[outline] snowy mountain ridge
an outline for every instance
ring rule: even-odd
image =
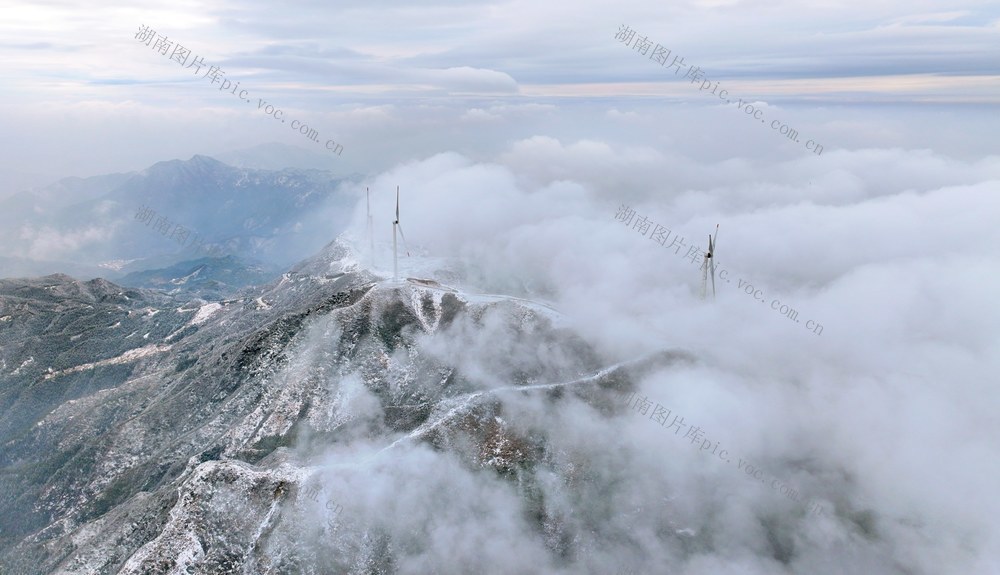
[[[506,404],[527,399],[555,406],[581,401],[608,415],[621,410],[610,398],[613,389],[627,389],[636,370],[689,359],[671,353],[626,364],[604,361],[559,321],[559,314],[546,305],[504,296],[468,294],[430,278],[385,279],[361,267],[349,244],[338,239],[270,284],[218,303],[186,303],[161,293],[124,289],[102,281],[80,283],[66,276],[0,282],[0,316],[13,316],[0,326],[1,396],[6,415],[19,410],[21,419],[7,419],[9,441],[0,448],[6,490],[19,495],[0,503],[2,515],[23,520],[4,524],[0,563],[15,573],[236,573],[407,572],[400,565],[410,552],[394,547],[390,541],[409,537],[338,492],[345,517],[334,532],[298,502],[306,480],[318,481],[332,493],[339,478],[373,472],[426,451],[494,484],[513,487],[525,527],[543,534],[572,528],[531,494],[542,475],[568,473],[567,453],[547,447],[553,436],[542,426],[534,429]],[[575,547],[563,537],[549,542],[555,564]],[[70,325],[41,328],[47,313],[66,318]],[[60,345],[73,326],[92,325],[76,339]]]

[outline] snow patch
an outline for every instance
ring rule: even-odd
[[[119,271],[131,262],[138,261],[137,259],[115,259],[96,264],[100,267],[106,269],[110,269],[115,271]]]
[[[223,306],[220,303],[214,302],[201,306],[193,318],[190,320],[189,325],[198,325],[208,320],[212,315],[221,310]]]
[[[26,360],[17,368],[10,375],[17,375],[20,373],[21,369],[35,362],[33,356],[28,356],[30,357]]]
[[[64,370],[54,371],[50,367],[44,377],[47,380],[62,375],[89,370],[102,366],[128,363],[158,353],[169,351],[172,346],[151,344],[140,348],[129,350],[116,357],[79,365]]]

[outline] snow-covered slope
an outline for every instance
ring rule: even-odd
[[[44,287],[9,282],[0,293],[0,315],[14,315],[19,320],[0,324],[0,372],[6,417],[30,393],[32,410],[8,427],[2,450],[4,492],[14,494],[1,502],[2,526],[2,573],[250,573],[411,572],[399,566],[414,553],[394,522],[372,517],[341,495],[318,500],[339,478],[364,476],[427,449],[508,493],[525,530],[534,530],[551,563],[569,566],[577,530],[537,498],[538,481],[564,481],[567,496],[581,486],[579,472],[588,465],[552,448],[546,425],[512,424],[509,401],[525,397],[556,410],[581,403],[607,415],[621,410],[612,393],[629,387],[634,370],[688,359],[682,355],[666,354],[622,364],[598,357],[548,305],[503,296],[468,294],[428,276],[392,281],[362,268],[348,246],[338,241],[269,285],[217,304],[186,303],[139,290],[126,291],[104,281],[99,294],[65,276],[53,276]],[[57,301],[61,314],[76,314],[81,307],[107,316],[88,357],[42,351],[75,330],[71,326],[53,333],[23,321],[48,306]],[[35,339],[13,346],[12,335],[34,331]],[[328,514],[337,507],[344,511],[332,524]]]

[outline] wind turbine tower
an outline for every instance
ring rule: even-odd
[[[714,255],[718,230],[718,223],[714,235],[709,235],[708,249],[704,256],[701,268],[702,273],[701,294],[701,299],[705,299],[707,294],[707,281],[710,272],[711,278],[712,291],[713,301],[715,298],[715,272]]]
[[[374,250],[373,227],[373,219],[370,210],[370,193],[368,187],[366,187],[366,204],[367,226],[367,233],[370,245],[370,254],[372,267],[374,270]]]
[[[404,248],[406,248],[406,243],[405,236],[402,232],[399,215],[399,187],[397,184],[396,205],[396,210],[395,219],[393,223],[393,247],[394,269],[394,273],[393,277],[394,281],[398,281],[398,266],[397,243],[396,235],[398,230],[399,235],[404,244]],[[407,256],[409,256],[408,247],[406,251]]]

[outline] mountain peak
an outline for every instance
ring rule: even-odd
[[[194,154],[187,162],[192,164],[201,165],[213,166],[226,165],[214,158],[209,156],[198,154]]]
[[[189,173],[202,174],[230,167],[212,157],[196,154],[188,160],[183,160],[177,159],[158,162],[140,172],[140,175],[147,176],[157,176],[180,173]]]

